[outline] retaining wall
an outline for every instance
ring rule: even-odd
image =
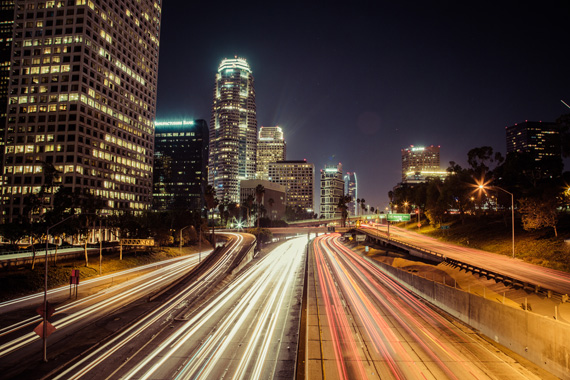
[[[377,267],[411,291],[497,342],[555,375],[563,379],[570,379],[570,324],[558,321],[551,317],[542,316],[520,309],[515,308],[448,286],[428,280],[391,266],[371,260]]]

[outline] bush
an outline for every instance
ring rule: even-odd
[[[271,231],[265,228],[251,228],[247,230],[246,231],[246,232],[252,234],[256,237],[259,242],[263,243],[268,242],[272,240],[273,236]]]

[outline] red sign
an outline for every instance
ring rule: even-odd
[[[46,322],[46,338],[54,332],[56,331],[56,328],[52,324],[47,321]],[[43,334],[44,330],[43,325],[43,320],[33,331],[41,338],[43,338]]]
[[[51,317],[55,311],[55,308],[48,302],[46,302],[47,308],[47,314],[46,319]],[[40,316],[44,317],[44,304],[42,303],[36,310],[36,311]]]
[[[70,279],[70,284],[74,284],[79,285],[79,270],[75,269],[76,270],[72,270],[72,271]]]

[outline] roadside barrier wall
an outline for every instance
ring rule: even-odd
[[[382,263],[371,261],[385,273],[412,292],[455,317],[488,337],[555,375],[563,379],[570,379],[570,324],[556,320],[554,316],[550,317],[540,315],[520,309],[514,308],[499,302],[481,297],[454,287],[432,281]]]

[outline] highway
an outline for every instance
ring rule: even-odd
[[[506,256],[443,242],[436,239],[391,225],[390,230],[390,239],[394,240],[440,253],[450,258],[483,268],[515,278],[523,282],[539,285],[544,288],[552,290],[562,294],[570,294],[570,273],[563,272],[531,264],[518,259]],[[360,226],[361,230],[374,236],[386,237],[386,225],[368,225]]]
[[[315,238],[309,260],[315,284],[319,324],[318,345],[308,343],[314,350],[309,352],[308,378],[345,379],[468,379],[511,378],[538,379],[541,375],[535,375],[514,359],[502,352],[465,326],[431,308],[386,276],[373,265],[340,243],[336,234]]]
[[[272,378],[290,379],[294,376],[303,275],[304,254],[306,250],[307,237],[287,240],[262,257],[256,258],[238,274],[234,274],[219,284],[211,297],[205,296],[190,305],[189,300],[196,287],[209,281],[210,274],[206,274],[167,302],[152,310],[142,318],[112,338],[86,353],[50,377],[56,379],[147,378],[206,379],[218,378],[251,379]]]

